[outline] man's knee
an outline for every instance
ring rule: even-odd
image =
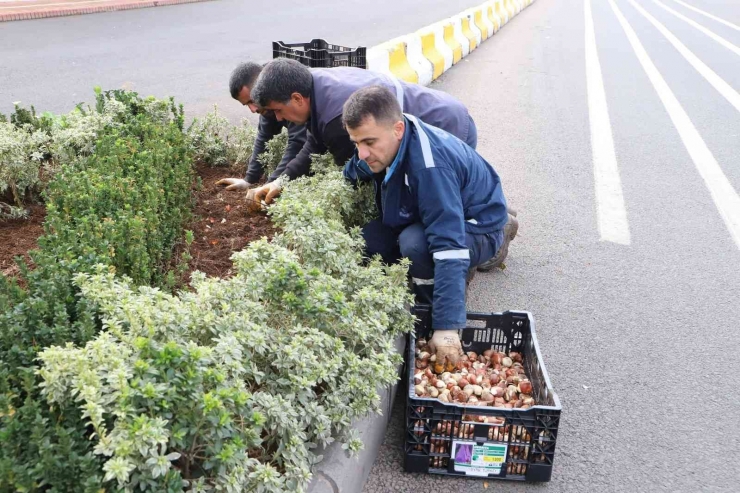
[[[392,264],[398,261],[400,257],[400,253],[398,249],[397,238],[390,228],[384,226],[380,220],[374,220],[363,227],[362,234],[366,244],[365,253],[369,258],[377,254],[381,256],[384,262],[388,264]]]
[[[412,261],[419,260],[423,257],[429,255],[426,239],[423,227],[418,222],[404,229],[399,236],[399,245],[402,256],[411,259]]]
[[[408,258],[411,262],[411,266],[409,272],[413,278],[430,279],[434,277],[434,263],[431,255],[429,252],[427,241],[423,226],[419,222],[404,229],[399,236],[399,246],[402,257]]]

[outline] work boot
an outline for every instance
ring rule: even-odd
[[[466,290],[465,288],[466,298],[468,293],[470,285],[474,278],[476,273],[476,269],[475,267],[471,267],[468,271],[466,281]]]
[[[504,228],[503,243],[494,257],[478,266],[477,270],[481,272],[488,272],[502,265],[507,256],[510,241],[514,239],[517,234],[519,225],[516,217],[509,213],[508,217],[508,221]]]

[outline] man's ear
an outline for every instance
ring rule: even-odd
[[[398,141],[402,140],[404,134],[405,128],[405,122],[402,120],[395,122],[393,129],[394,127],[394,135]]]
[[[300,105],[304,104],[305,100],[305,99],[299,92],[295,92],[291,94],[291,100],[298,105]]]

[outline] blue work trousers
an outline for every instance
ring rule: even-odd
[[[382,224],[381,220],[377,219],[367,224],[362,231],[366,244],[366,253],[368,257],[379,254],[385,263],[390,264],[396,263],[402,258],[409,258],[411,262],[409,273],[414,285],[414,291],[417,296],[417,301],[431,304],[433,299],[434,261],[429,249],[424,229],[421,223],[415,223],[402,230],[400,234],[396,234],[393,229]],[[476,234],[466,233],[466,245],[469,249],[470,259],[470,270],[493,257],[503,243],[503,229],[494,232],[485,234]]]

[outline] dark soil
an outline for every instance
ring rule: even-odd
[[[46,213],[44,205],[34,204],[27,207],[30,215],[26,219],[0,220],[0,272],[8,277],[16,277],[20,271],[14,259],[17,256],[22,256],[31,268],[32,264],[27,251],[37,248],[37,240],[43,233],[43,223]]]
[[[202,181],[201,189],[195,192],[197,203],[195,209],[195,220],[185,228],[193,231],[194,240],[190,248],[191,257],[190,270],[198,270],[210,276],[227,278],[233,275],[231,256],[234,252],[242,250],[249,242],[265,237],[270,238],[274,235],[275,229],[265,212],[249,213],[245,201],[246,191],[224,191],[223,187],[214,185],[219,179],[237,176],[228,168],[212,168],[205,165],[196,165],[196,172]],[[190,279],[187,272],[185,279]]]

